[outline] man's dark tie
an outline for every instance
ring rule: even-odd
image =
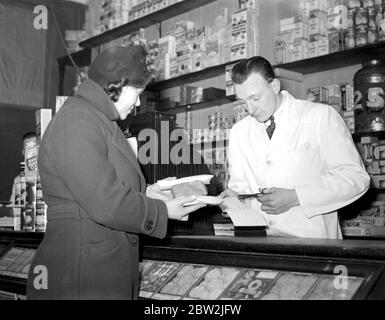
[[[271,139],[273,135],[275,128],[274,116],[271,116],[268,121],[270,121],[270,123],[268,127],[267,126],[266,131],[269,137],[269,139]]]

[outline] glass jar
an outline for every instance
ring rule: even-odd
[[[384,19],[380,21],[378,28],[378,37],[380,41],[385,40],[385,19]]]
[[[345,35],[345,49],[350,49],[354,48],[356,44],[355,43],[355,33],[354,29],[349,29]]]
[[[355,23],[355,15],[357,10],[355,9],[350,9],[348,10],[347,19],[347,23],[348,29],[353,28]]]
[[[355,24],[356,26],[367,25],[368,23],[368,9],[366,8],[359,8],[357,11],[355,18]]]
[[[372,8],[368,8],[368,24],[369,28],[376,27],[376,10],[373,6]]]
[[[377,27],[372,27],[368,29],[368,44],[372,44],[378,41],[378,38]]]
[[[378,5],[377,7],[376,5],[376,15],[375,20],[377,27],[382,19],[383,21],[383,7],[382,5]]]
[[[355,36],[356,42],[356,46],[362,46],[367,44],[368,42],[368,27],[366,26],[359,26],[357,27],[356,28],[356,38]]]
[[[349,0],[348,3],[348,8],[350,9],[359,8],[361,7],[361,3],[360,0]]]
[[[374,0],[362,0],[362,7],[366,8],[373,7],[375,5]]]
[[[369,61],[364,62],[363,67],[355,74],[354,78],[355,100],[355,104],[354,108],[355,112],[355,120],[356,132],[385,130],[385,108],[383,96],[385,91],[385,61],[378,59],[374,59]]]

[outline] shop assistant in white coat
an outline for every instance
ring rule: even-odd
[[[351,203],[363,195],[368,189],[370,180],[349,131],[340,115],[330,106],[296,99],[286,91],[281,91],[280,82],[276,77],[270,63],[262,57],[254,57],[234,65],[232,76],[236,95],[239,100],[246,102],[249,115],[234,126],[230,133],[229,150],[229,164],[230,176],[228,188],[221,196],[263,192],[251,201],[251,205],[261,211],[268,223],[268,235],[337,239],[342,237],[336,210]],[[268,132],[273,134],[269,137]]]

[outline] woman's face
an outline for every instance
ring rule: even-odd
[[[144,90],[144,88],[138,88],[130,86],[123,86],[122,91],[118,101],[114,103],[116,107],[119,114],[120,119],[123,120],[129,115],[136,106],[140,106],[140,95]]]

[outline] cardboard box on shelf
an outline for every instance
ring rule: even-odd
[[[327,9],[327,26],[328,30],[345,30],[348,28],[347,13],[347,7],[344,5],[336,5],[338,6],[331,7]]]

